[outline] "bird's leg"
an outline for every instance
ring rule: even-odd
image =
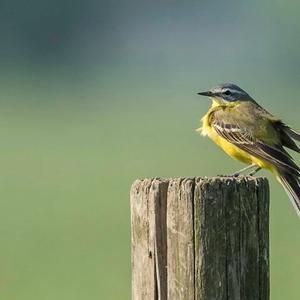
[[[258,167],[250,173],[249,172],[249,176],[254,176],[260,169],[261,171],[261,167]]]
[[[252,164],[232,174],[231,176],[237,177],[238,176],[242,173],[249,170],[253,169],[253,168],[258,166],[256,164]],[[254,175],[257,171],[259,170],[255,170],[255,171]],[[249,173],[251,174],[254,172]]]

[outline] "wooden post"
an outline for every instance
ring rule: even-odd
[[[132,299],[137,300],[217,300],[221,299],[232,300],[238,299],[269,300],[269,189],[267,180],[263,178],[245,177],[222,177],[206,178],[148,179],[135,181],[131,189],[132,270]]]

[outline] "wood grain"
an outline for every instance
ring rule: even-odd
[[[167,205],[167,246],[168,268],[168,299],[193,299],[194,295],[194,227],[193,200],[194,180],[189,178],[185,179],[178,178],[169,182]]]
[[[196,300],[227,299],[252,299],[269,300],[269,189],[267,180],[263,178],[245,177],[221,177],[207,178],[195,177],[197,178],[154,179],[136,180],[131,189],[131,219],[132,241],[132,299],[136,300],[145,299]]]

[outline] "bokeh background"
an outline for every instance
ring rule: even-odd
[[[195,94],[216,84],[229,81],[239,84],[270,111],[300,131],[299,106],[300,59],[299,50],[300,44],[299,1],[251,1],[165,0],[161,1],[129,0],[74,1],[66,0],[0,0],[0,167],[0,298],[30,300],[102,299],[115,300],[130,299],[130,218],[129,189],[135,178],[159,176],[163,177],[213,175],[232,172],[243,166],[229,158],[207,139],[201,138],[195,131],[210,103]],[[281,187],[267,173],[261,172],[271,180],[271,280],[272,300],[300,298],[300,223]]]

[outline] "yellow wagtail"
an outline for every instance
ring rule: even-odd
[[[262,168],[269,169],[283,186],[300,218],[300,170],[284,147],[286,147],[300,153],[300,150],[293,139],[300,141],[300,134],[296,132],[291,128],[280,120],[269,113],[263,108],[248,94],[236,85],[230,83],[226,83],[213,88],[208,91],[198,93],[199,95],[208,96],[212,101],[212,106],[207,113],[202,119],[203,127],[199,129],[202,135],[210,138],[225,151],[228,155],[249,165],[233,175],[237,176],[242,172],[248,170],[255,170],[249,175],[253,175]]]

